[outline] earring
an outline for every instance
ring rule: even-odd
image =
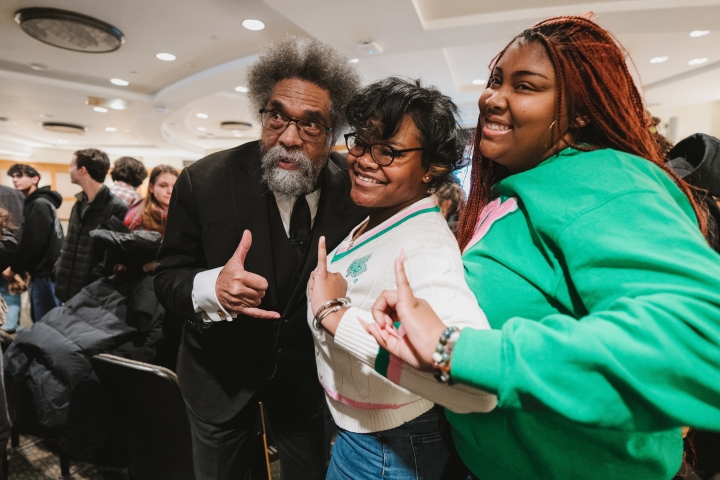
[[[425,176],[424,179],[426,181],[430,181],[431,177],[429,176]]]

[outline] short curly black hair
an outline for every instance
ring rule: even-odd
[[[361,87],[360,77],[355,66],[349,62],[348,58],[342,55],[330,45],[314,38],[288,36],[286,39],[267,45],[260,54],[260,59],[248,68],[247,73],[249,96],[256,113],[266,106],[277,83],[283,79],[297,78],[309,81],[329,91],[331,101],[330,110],[332,126],[332,137],[335,141],[346,127],[347,123],[344,113],[345,106],[349,100]]]
[[[420,81],[395,77],[390,77],[369,85],[352,98],[345,109],[349,124],[359,133],[362,133],[368,141],[376,141],[387,140],[396,134],[404,118],[409,115],[422,136],[418,140],[423,148],[422,163],[433,175],[433,179],[429,184],[430,189],[434,189],[452,181],[451,174],[465,165],[464,153],[469,141],[469,135],[463,130],[459,120],[459,111],[453,101],[434,87],[423,87]]]
[[[11,166],[7,173],[7,175],[12,177],[13,175],[18,174],[21,176],[25,176],[33,178],[36,177],[41,177],[38,171],[33,167],[27,164],[16,164]]]
[[[119,158],[114,162],[111,177],[113,181],[121,181],[126,183],[135,188],[139,187],[148,175],[147,171],[143,163],[136,159],[131,157],[124,156]]]
[[[77,169],[85,167],[91,178],[98,182],[103,183],[110,167],[109,159],[106,153],[100,150],[91,148],[80,150],[75,152]]]

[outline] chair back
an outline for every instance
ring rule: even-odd
[[[115,405],[125,429],[128,441],[129,471],[131,478],[139,480],[194,480],[190,426],[184,404],[175,374],[168,369],[107,354],[99,354],[92,358],[93,367],[104,389]]]

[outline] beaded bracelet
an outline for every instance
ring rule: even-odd
[[[453,385],[450,375],[450,364],[453,347],[459,338],[460,334],[460,329],[456,326],[451,326],[446,329],[441,336],[435,351],[432,356],[434,371],[434,376],[438,382]]]
[[[350,307],[351,303],[348,298],[339,298],[330,300],[321,305],[313,319],[313,328],[318,331],[322,328],[324,331],[325,329],[322,324],[322,320],[331,314],[336,312],[342,308]]]

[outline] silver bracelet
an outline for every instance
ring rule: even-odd
[[[349,299],[342,297],[344,298],[339,298],[330,300],[321,305],[313,319],[313,328],[318,331],[322,328],[324,331],[324,328],[321,323],[323,319],[343,308],[350,307],[351,303]]]

